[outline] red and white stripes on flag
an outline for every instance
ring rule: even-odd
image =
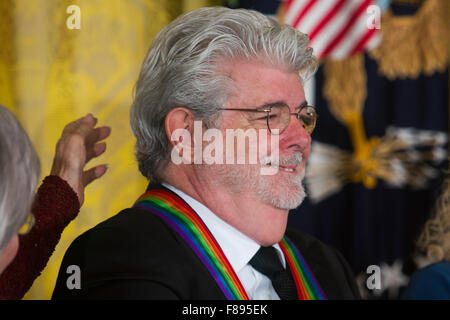
[[[368,28],[367,21],[370,17],[366,9],[375,3],[374,0],[287,0],[285,3],[284,18],[284,22],[290,25],[304,33],[308,34],[310,41],[310,45],[314,50],[315,55],[319,58],[344,59],[358,52],[368,49],[372,49],[378,45],[381,39],[381,35],[376,28]]]

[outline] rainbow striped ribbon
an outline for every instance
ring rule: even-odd
[[[171,192],[160,189],[156,189],[148,191],[138,198],[133,207],[142,209],[158,216],[177,232],[189,246],[203,263],[222,291],[228,300],[248,300],[249,298],[239,279],[219,245],[201,219],[190,206],[179,197]],[[298,295],[301,300],[321,299],[322,300],[326,298],[317,281],[299,252],[288,238],[285,236],[279,244],[291,269],[297,290]]]
[[[299,300],[326,300],[326,297],[314,275],[311,271],[303,257],[294,245],[291,240],[284,236],[282,240],[279,243],[280,246],[291,270],[296,287]]]

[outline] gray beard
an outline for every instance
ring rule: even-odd
[[[269,204],[277,208],[285,210],[289,210],[297,208],[303,201],[306,196],[305,189],[303,185],[304,172],[293,174],[286,174],[279,172],[273,176],[267,175],[261,175],[260,171],[261,167],[260,165],[223,164],[225,165],[216,165],[210,166],[208,165],[218,179],[221,186],[225,186],[231,193],[256,192],[257,198],[264,203]],[[281,164],[297,164],[301,163],[301,153],[290,158],[280,161]],[[277,177],[277,175],[286,175],[283,177]]]
[[[304,176],[304,170],[302,173],[296,174],[289,178],[287,182],[287,186],[282,187],[278,186],[278,192],[274,192],[277,187],[276,185],[273,189],[268,180],[262,178],[257,188],[258,196],[260,200],[266,203],[270,204],[275,207],[281,209],[289,210],[297,208],[303,201],[306,196],[306,193],[302,183]]]

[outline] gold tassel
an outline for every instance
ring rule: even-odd
[[[394,16],[390,8],[383,16],[381,22],[381,30],[383,38],[381,44],[376,48],[369,52],[370,56],[377,61],[379,68],[379,73],[392,80],[398,78],[416,78],[421,74],[430,75],[437,71],[443,72],[446,68],[448,64],[449,20],[447,15],[447,11],[442,0],[426,0],[414,15],[410,16]]]
[[[340,122],[345,125],[357,114],[361,114],[367,94],[366,85],[366,73],[364,67],[364,57],[362,52],[344,60],[325,60],[323,68],[325,81],[323,89],[323,95],[328,101],[330,110],[334,117]]]

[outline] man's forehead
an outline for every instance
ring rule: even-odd
[[[300,77],[298,72],[290,72],[279,66],[272,65],[258,60],[238,59],[231,59],[223,62],[218,65],[220,72],[228,76],[235,81],[253,79],[256,75],[256,77],[265,76],[269,74],[277,74],[289,76],[297,78],[301,85]]]
[[[299,74],[292,72],[287,72],[273,66],[269,66],[260,62],[241,61],[237,61],[233,64],[227,64],[222,70],[226,72],[225,75],[232,79],[234,83],[234,94],[232,95],[230,103],[238,103],[246,105],[262,105],[279,101],[283,101],[293,108],[300,106],[304,101],[304,91]]]

